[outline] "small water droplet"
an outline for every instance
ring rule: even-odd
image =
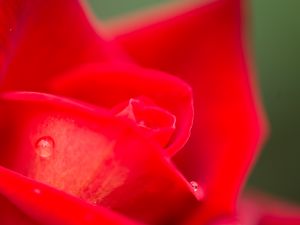
[[[53,153],[54,147],[54,141],[51,137],[47,136],[43,137],[41,137],[41,138],[37,140],[35,147],[36,148],[36,152],[41,158],[45,158],[46,159],[50,157]]]
[[[198,183],[194,181],[191,181],[190,183],[195,193],[196,192],[197,192],[199,187]]]
[[[201,186],[195,181],[191,181],[190,184],[195,196],[198,200],[202,200],[204,198],[205,194],[202,186]]]

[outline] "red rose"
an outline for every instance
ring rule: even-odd
[[[116,25],[108,30],[109,37],[96,31],[79,2],[74,0],[12,1],[0,1],[0,76],[1,80],[0,113],[1,150],[0,154],[0,224],[69,224],[204,224],[226,220],[231,221],[236,218],[236,200],[250,165],[265,133],[258,101],[252,88],[253,84],[246,55],[242,12],[245,6],[238,0],[218,0],[200,4],[172,7],[153,17],[155,21],[137,19],[132,23]]]

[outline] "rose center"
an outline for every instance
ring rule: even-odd
[[[166,110],[160,107],[154,103],[149,99],[145,97],[140,97],[138,98],[132,98],[127,101],[122,103],[118,105],[112,109],[113,113],[118,117],[126,118],[132,121],[148,136],[157,142],[164,148],[169,142],[171,137],[175,130],[176,126],[176,117],[172,114]]]

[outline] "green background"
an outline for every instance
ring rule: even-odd
[[[251,5],[252,38],[257,69],[264,102],[271,126],[271,135],[261,155],[249,180],[248,185],[292,201],[300,203],[300,165],[299,161],[300,155],[299,143],[300,137],[300,107],[298,99],[300,98],[300,15],[300,0],[252,0]],[[105,19],[127,12],[163,2],[167,2],[167,0],[89,0],[93,9],[100,18]]]

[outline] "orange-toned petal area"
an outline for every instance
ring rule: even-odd
[[[285,201],[257,192],[252,192],[247,194],[240,200],[240,204],[239,209],[241,223],[245,225],[300,225],[300,210],[299,206],[294,205]]]
[[[0,166],[0,173],[1,177],[0,182],[0,197],[3,196],[10,202],[0,202],[1,213],[0,218],[0,223],[3,225],[55,225],[80,225],[84,224],[89,225],[103,224],[112,225],[138,225],[139,223],[131,221],[117,214],[100,207],[96,207],[88,204],[63,192],[54,189],[50,187],[29,179],[28,178],[14,172],[8,170]]]
[[[181,80],[168,74],[159,71],[142,69],[136,66],[117,63],[119,64],[92,64],[84,65],[49,82],[49,90],[53,93],[68,96],[100,106],[112,109],[132,99],[141,97],[150,99],[153,103],[163,111],[167,111],[176,117],[176,128],[166,148],[167,155],[174,155],[177,151],[181,149],[188,139],[190,135],[190,130],[193,123],[193,105],[192,92],[189,86]],[[143,115],[150,116],[150,110]]]
[[[39,212],[39,206],[44,216],[52,218],[50,221],[60,220],[66,212],[66,217],[73,215],[75,222],[79,208],[104,206],[136,220],[153,224],[175,224],[180,222],[199,202],[201,187],[196,191],[178,172],[169,161],[161,149],[146,138],[141,130],[128,121],[120,119],[107,111],[92,106],[47,94],[28,92],[12,92],[1,95],[0,106],[1,122],[0,133],[3,138],[0,156],[0,165],[25,176],[15,175],[12,171],[1,170],[6,176],[0,176],[0,193],[10,200],[35,219],[41,219],[35,213]],[[39,184],[38,181],[77,197],[75,206],[63,192],[55,191],[48,187]],[[38,200],[39,191],[34,192],[36,184],[48,201]],[[74,207],[78,207],[74,212],[68,211]],[[22,183],[15,186],[14,182]],[[91,206],[84,206],[89,202]],[[50,207],[59,207],[54,210]]]
[[[205,187],[207,196],[194,219],[191,217],[191,224],[201,224],[219,215],[229,215],[235,212],[235,201],[248,170],[265,133],[260,110],[253,85],[253,80],[249,71],[244,40],[244,22],[241,10],[245,6],[238,0],[217,0],[206,2],[184,12],[179,9],[173,11],[173,16],[164,19],[164,14],[170,14],[164,11],[153,15],[156,22],[146,24],[142,27],[134,29],[134,26],[122,27],[121,32],[116,31],[117,40],[136,62],[145,67],[157,69],[176,75],[191,85],[194,95],[195,118],[190,140],[184,149],[178,153],[174,159],[188,177],[197,181]],[[161,15],[162,20],[157,19]]]
[[[42,1],[38,0],[34,1],[30,0],[0,0],[0,78],[1,88],[10,89],[18,89],[43,90],[45,84],[49,78],[75,67],[80,64],[88,62],[118,61],[122,56],[113,44],[98,35],[90,23],[79,0],[48,0]]]

